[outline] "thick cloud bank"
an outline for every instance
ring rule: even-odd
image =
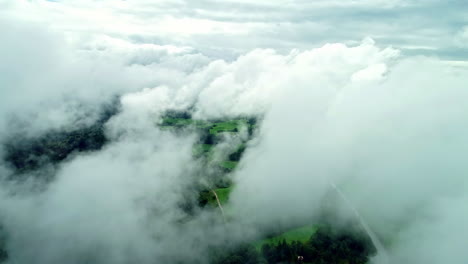
[[[12,181],[13,170],[5,161],[0,164],[0,222],[5,232],[9,263],[151,263],[204,262],[208,248],[220,243],[253,239],[263,227],[282,222],[291,223],[320,216],[322,205],[333,191],[329,184],[336,184],[383,242],[391,263],[467,263],[468,253],[463,249],[468,235],[467,186],[465,153],[468,147],[467,91],[468,73],[466,69],[453,67],[435,58],[401,56],[397,49],[380,46],[368,38],[353,46],[338,43],[284,53],[271,49],[255,49],[230,60],[214,59],[186,46],[142,44],[110,37],[90,39],[78,47],[67,42],[60,33],[6,19],[0,22],[7,41],[0,42],[1,68],[0,86],[0,134],[2,142],[12,139],[13,134],[26,134],[33,137],[57,129],[69,130],[96,121],[100,105],[119,98],[120,111],[105,124],[105,132],[110,141],[100,151],[76,153],[59,164],[56,169],[44,173],[54,173],[53,180],[46,184],[34,177]],[[234,176],[235,187],[228,207],[238,215],[225,225],[214,212],[197,212],[189,218],[182,205],[188,200],[195,201],[197,193],[191,187],[199,182],[201,164],[191,154],[196,137],[193,133],[178,134],[158,128],[162,112],[169,109],[192,109],[194,118],[203,119],[244,116],[263,116],[257,136],[250,144]],[[334,224],[339,225],[354,217],[347,206],[337,204],[334,208],[338,216]]]
[[[268,221],[274,216],[292,220],[318,209],[326,192],[330,190],[330,182],[337,183],[348,197],[383,240],[391,255],[391,263],[463,263],[468,257],[460,247],[464,244],[466,212],[459,206],[466,203],[467,181],[465,175],[467,168],[464,156],[467,146],[467,121],[465,117],[466,107],[464,103],[468,96],[466,88],[466,71],[454,70],[442,65],[436,60],[421,58],[402,59],[394,63],[384,75],[374,69],[386,69],[381,63],[367,65],[365,70],[347,72],[341,69],[352,69],[354,65],[347,65],[340,56],[327,57],[338,70],[326,71],[317,76],[313,76],[313,69],[303,75],[301,83],[294,82],[281,98],[274,102],[271,110],[266,116],[259,145],[251,149],[238,175],[238,183],[233,202],[248,215],[253,214],[263,222]],[[363,47],[353,49],[343,48],[346,57],[350,57]],[[372,58],[372,53],[366,53],[360,60]],[[356,76],[366,76],[365,81],[357,80]]]

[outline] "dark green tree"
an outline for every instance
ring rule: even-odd
[[[217,258],[216,256],[215,260],[211,263],[216,264],[260,264],[264,263],[260,255],[255,248],[251,245],[242,245],[233,250],[220,254]]]

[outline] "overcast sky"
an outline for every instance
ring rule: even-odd
[[[308,49],[332,42],[356,44],[366,37],[371,37],[380,45],[390,45],[401,50],[408,55],[427,55],[436,56],[448,60],[466,60],[468,56],[468,18],[467,14],[468,2],[461,0],[350,0],[346,1],[324,0],[277,0],[273,1],[259,0],[255,1],[175,0],[136,0],[132,1],[62,0],[45,1],[41,0],[1,0],[0,4],[2,17],[10,16],[27,21],[46,23],[56,30],[67,33],[69,39],[83,44],[93,39],[107,37],[137,43],[190,47],[206,55],[228,59],[255,48],[273,48],[280,51],[286,52],[292,49]]]

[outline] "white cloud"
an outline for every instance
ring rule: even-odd
[[[28,1],[0,2],[2,41],[0,45],[0,86],[0,136],[15,132],[11,120],[17,118],[26,122],[24,131],[34,135],[52,128],[70,128],[93,120],[100,105],[114,95],[121,95],[122,111],[105,125],[112,142],[100,152],[76,155],[60,165],[56,180],[42,191],[12,195],[19,187],[5,181],[0,187],[1,219],[10,235],[8,247],[12,263],[43,263],[99,261],[117,263],[167,261],[176,253],[193,257],[204,256],[203,251],[212,241],[203,240],[207,233],[220,241],[254,236],[258,224],[267,224],[274,220],[294,221],[317,213],[332,180],[338,184],[386,244],[396,263],[463,263],[468,257],[459,247],[466,236],[466,214],[462,209],[466,202],[466,117],[466,68],[451,65],[465,65],[462,55],[449,61],[409,57],[392,47],[380,48],[368,35],[407,50],[441,52],[453,46],[451,25],[459,21],[457,5],[444,7],[448,15],[430,18],[424,12],[441,8],[441,1],[255,1],[110,1]],[[178,137],[155,127],[162,112],[168,108],[185,109],[194,106],[196,118],[216,118],[228,116],[266,114],[258,137],[240,165],[231,205],[257,219],[234,219],[232,225],[236,232],[227,232],[217,225],[215,215],[201,214],[185,225],[179,223],[183,213],[178,204],[197,175],[198,165],[190,158],[194,135]],[[458,45],[464,49],[465,27],[457,36]],[[352,217],[343,209],[342,217]],[[2,165],[2,176],[9,173]],[[236,229],[244,223],[254,224]]]
[[[453,263],[461,263],[468,257],[463,251],[457,251],[459,238],[464,236],[465,225],[460,222],[467,216],[460,211],[459,205],[467,203],[465,194],[467,183],[464,173],[467,169],[462,154],[468,143],[465,136],[468,127],[464,117],[466,110],[464,102],[468,96],[465,88],[466,70],[454,69],[435,60],[421,59],[407,59],[390,65],[388,74],[375,83],[348,82],[358,72],[357,65],[364,68],[381,67],[379,63],[367,67],[362,65],[373,58],[379,57],[379,53],[361,53],[363,47],[352,49],[343,47],[342,51],[329,54],[325,50],[314,50],[327,58],[339,71],[325,65],[316,77],[312,68],[299,67],[286,75],[296,77],[282,85],[290,84],[281,97],[276,99],[264,122],[259,145],[250,150],[241,166],[235,191],[231,199],[236,209],[250,221],[266,224],[276,220],[297,221],[303,217],[319,212],[326,194],[332,190],[329,186],[330,181],[338,183],[348,197],[384,241],[390,253],[391,263],[442,263],[447,260]],[[357,53],[362,60],[346,64],[345,59]],[[300,69],[307,69],[301,79]]]
[[[464,48],[468,47],[468,26],[466,27],[465,27],[458,32],[455,37],[455,44],[460,47]]]
[[[411,47],[411,52],[424,54],[430,51],[434,54],[443,55],[452,45],[453,31],[458,30],[451,25],[462,23],[462,4],[446,5],[438,0],[427,1],[411,0],[310,1],[213,1],[209,0],[187,1],[78,1],[68,0],[53,2],[42,0],[29,1],[20,0],[1,11],[5,15],[36,23],[45,23],[57,30],[67,32],[80,42],[87,35],[104,35],[124,39],[137,39],[144,42],[155,42],[161,45],[189,46],[221,58],[230,58],[257,48],[273,48],[286,52],[294,48],[308,49],[312,46],[317,47],[330,42],[346,42],[359,40],[368,36],[378,39],[380,43],[391,44],[398,48]],[[426,13],[444,12],[448,15],[426,17]],[[421,51],[413,47],[424,47]],[[218,53],[221,48],[224,54]]]

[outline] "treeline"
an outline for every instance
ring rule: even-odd
[[[293,241],[289,243],[283,240],[275,244],[264,244],[259,252],[253,245],[243,245],[227,253],[216,256],[212,264],[241,264],[250,263],[254,264],[299,263],[324,264],[336,263],[363,264],[367,263],[369,259],[376,251],[369,238],[362,233],[350,231],[345,231],[337,232],[325,227],[321,227],[307,242]]]
[[[9,143],[5,145],[6,152],[5,159],[8,162],[18,171],[23,172],[38,169],[43,165],[50,162],[55,163],[63,160],[74,151],[85,151],[98,150],[105,144],[106,140],[104,133],[102,124],[98,124],[92,126],[68,132],[50,132],[38,138],[31,139],[27,138]]]
[[[23,137],[19,135],[4,143],[5,154],[3,159],[20,174],[30,171],[38,169],[47,164],[60,162],[68,157],[71,153],[76,152],[100,150],[107,141],[104,131],[104,124],[114,115],[118,112],[119,106],[115,101],[113,104],[103,107],[99,119],[92,125],[69,131],[52,131],[36,137],[30,138]]]

